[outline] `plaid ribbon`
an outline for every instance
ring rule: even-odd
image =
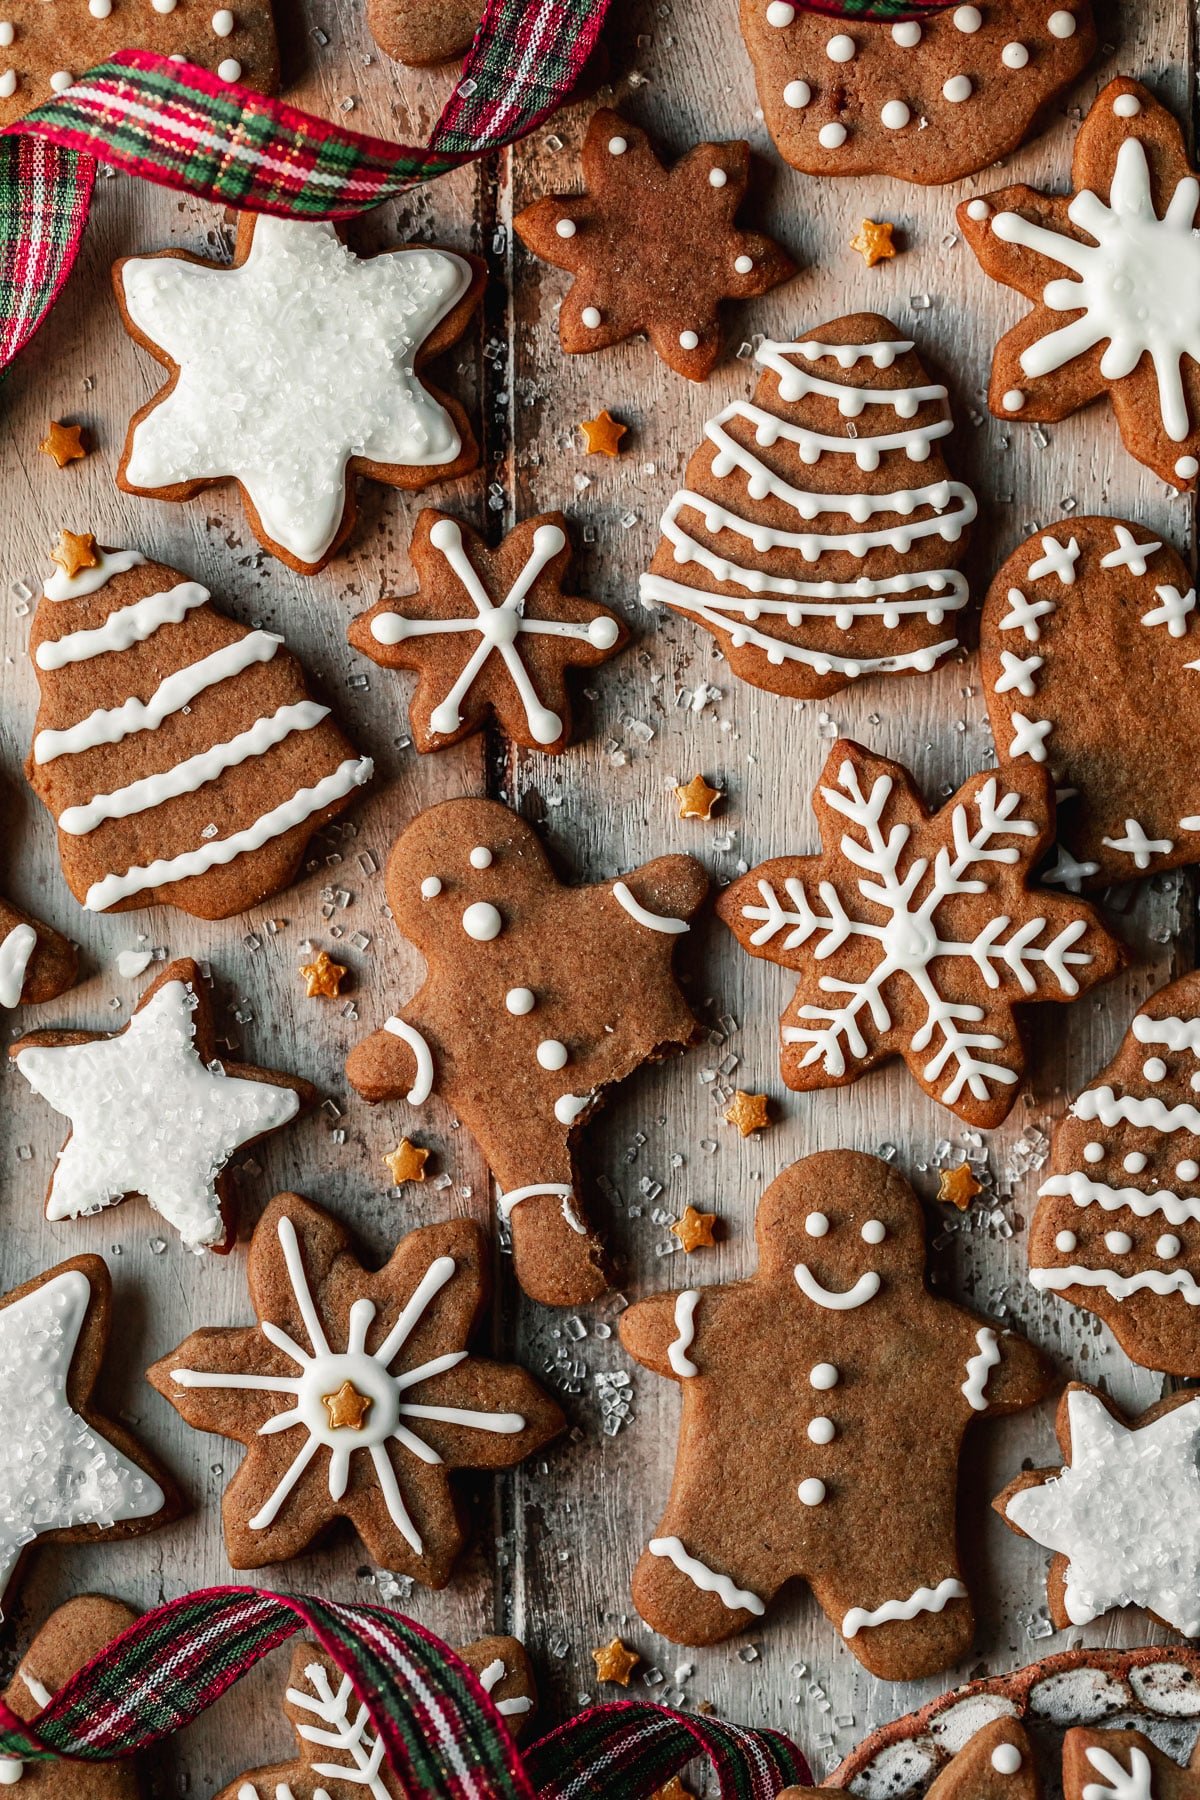
[[[22,1722],[0,1701],[0,1755],[42,1762],[61,1756],[94,1763],[133,1755],[172,1735],[206,1709],[259,1660],[300,1631],[313,1638],[352,1684],[405,1795],[424,1800],[612,1800],[645,1800],[688,1762],[704,1753],[716,1773],[722,1800],[771,1800],[785,1785],[812,1781],[806,1761],[783,1735],[751,1732],[715,1719],[692,1718],[641,1702],[594,1707],[534,1745],[523,1762],[492,1702],[471,1670],[444,1644],[415,1622],[380,1607],[342,1604],[244,1587],[222,1587],[194,1593],[149,1612],[73,1676],[31,1725]]]

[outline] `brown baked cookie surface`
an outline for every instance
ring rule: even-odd
[[[1161,1750],[1149,1737],[1137,1730],[1077,1726],[1068,1731],[1063,1742],[1062,1771],[1064,1800],[1109,1800],[1194,1800],[1200,1775],[1200,1748],[1195,1744],[1185,1767]]]
[[[73,985],[77,972],[78,959],[75,946],[60,933],[0,896],[0,1007],[13,1008],[20,1004],[37,1004],[56,998]]]
[[[1200,193],[1180,124],[1142,84],[1121,76],[1107,85],[1093,103],[1075,140],[1070,195],[1049,195],[1018,185],[959,204],[958,225],[987,274],[1034,302],[1033,310],[998,342],[993,361],[988,404],[994,415],[1016,421],[1055,422],[1107,393],[1127,451],[1177,489],[1194,491],[1200,468],[1200,319],[1192,300],[1200,280],[1200,237],[1195,229]]]
[[[644,605],[668,605],[711,631],[734,673],[753,685],[794,698],[822,698],[870,675],[928,671],[958,647],[957,621],[970,596],[960,566],[977,508],[973,492],[953,477],[944,454],[954,425],[946,386],[931,380],[914,343],[879,314],[863,313],[834,320],[797,342],[761,341],[754,357],[761,373],[750,401],[734,400],[705,426],[705,435],[661,521],[662,538],[639,588]]]
[[[200,1329],[148,1371],[148,1378],[192,1427],[243,1442],[248,1452],[226,1490],[222,1506],[227,1554],[237,1569],[256,1569],[294,1557],[309,1547],[336,1518],[349,1520],[375,1563],[435,1587],[445,1586],[465,1537],[465,1520],[449,1480],[455,1469],[507,1469],[554,1438],[565,1424],[560,1410],[523,1369],[473,1356],[467,1346],[484,1313],[490,1287],[486,1238],[473,1221],[459,1220],[422,1227],[402,1239],[382,1269],[369,1273],[354,1255],[344,1227],[297,1194],[282,1194],[267,1207],[250,1242],[248,1277],[257,1326]]]
[[[844,738],[831,751],[812,802],[824,848],[818,855],[776,857],[752,869],[721,892],[715,909],[749,954],[794,970],[800,981],[781,1019],[781,1070],[786,1084],[797,1091],[846,1086],[889,1057],[900,1054],[923,1089],[974,1127],[998,1126],[1013,1106],[1025,1064],[1014,1006],[1069,1001],[1117,972],[1126,955],[1088,903],[1029,887],[1030,875],[1054,837],[1054,798],[1044,769],[1032,762],[974,776],[934,813],[927,809],[907,769]]]
[[[1197,723],[1194,713],[1200,640],[1194,585],[1181,556],[1141,526],[1106,518],[1071,518],[1034,534],[1012,554],[993,579],[983,606],[980,647],[983,678],[999,761],[1006,764],[1028,758],[1050,769],[1059,790],[1057,861],[1041,879],[1072,892],[1200,861],[1200,777],[1195,754]]]
[[[232,266],[218,265],[176,249],[116,261],[112,274],[123,321],[131,337],[170,371],[170,380],[131,421],[116,479],[123,490],[165,500],[186,501],[207,488],[237,481],[252,531],[262,545],[298,573],[313,574],[326,564],[353,529],[357,475],[402,489],[419,489],[474,469],[479,453],[462,407],[423,380],[426,364],[461,338],[483,290],[484,266],[479,259],[430,246],[408,245],[361,260],[339,238],[332,224],[243,213],[240,217]]]
[[[609,1283],[602,1244],[586,1222],[577,1159],[582,1128],[607,1090],[646,1062],[690,1043],[699,1029],[672,972],[674,951],[708,890],[704,871],[690,856],[664,856],[620,878],[578,888],[561,885],[535,832],[507,808],[492,801],[461,799],[428,808],[396,839],[387,866],[387,897],[396,926],[426,957],[428,977],[418,993],[350,1054],[345,1070],[353,1087],[372,1104],[403,1097],[418,1108],[435,1091],[472,1130],[500,1187],[499,1212],[511,1229],[516,1275],[526,1293],[548,1305],[576,1305],[598,1298]]]
[[[474,531],[446,514],[425,509],[418,517],[409,551],[420,585],[417,595],[384,598],[349,625],[349,643],[383,667],[414,669],[420,678],[408,712],[413,739],[420,751],[441,750],[494,720],[511,742],[550,753],[565,750],[572,734],[567,669],[594,667],[618,652],[629,637],[618,617],[606,608],[562,591],[572,556],[563,514],[544,514],[519,525],[492,551]]]
[[[204,918],[224,918],[245,910],[295,880],[312,835],[349,806],[374,768],[338,729],[328,706],[312,699],[303,668],[276,632],[247,627],[216,610],[205,587],[136,551],[101,549],[89,535],[77,540],[85,559],[70,576],[61,565],[47,581],[33,621],[29,650],[41,690],[34,739],[25,769],[28,782],[56,820],[63,872],[76,897],[88,910],[123,911],[162,902]]]
[[[925,1792],[924,1800],[1040,1800],[1041,1788],[1032,1748],[1026,1731],[1014,1717],[998,1717],[981,1726],[948,1761]],[[777,1800],[826,1800],[830,1789],[793,1787],[782,1791]]]
[[[66,1602],[47,1618],[23,1656],[3,1696],[4,1704],[21,1721],[32,1721],[77,1671],[86,1665],[114,1639],[136,1622],[137,1615],[122,1603],[102,1595],[86,1594]],[[82,1790],[97,1800],[137,1800],[142,1791],[133,1762],[126,1760],[86,1765],[64,1760],[26,1763],[0,1756],[0,1787],[21,1784],[22,1800],[78,1800]]]
[[[782,156],[795,167],[814,175],[888,174],[921,184],[942,184],[979,170],[1016,148],[1034,130],[1044,109],[1077,78],[1095,53],[1096,37],[1089,0],[989,0],[928,13],[918,20],[840,19],[791,0],[740,0],[741,29],[754,64],[763,116]]]
[[[483,9],[482,0],[367,0],[367,18],[368,28],[377,45],[389,56],[411,66],[429,66],[457,58],[468,49],[479,25]]]
[[[1076,1099],[1056,1128],[1029,1239],[1030,1279],[1036,1288],[1060,1295],[1067,1304],[1092,1311],[1108,1325],[1128,1356],[1143,1366],[1181,1376],[1200,1376],[1200,1163],[1200,974],[1192,973],[1150,995],[1137,1012],[1115,1058]]]
[[[644,330],[657,354],[675,371],[694,380],[706,380],[720,355],[722,337],[719,316],[720,301],[761,296],[796,273],[794,261],[773,239],[735,224],[751,178],[751,153],[747,142],[700,143],[667,170],[647,134],[607,108],[598,110],[591,120],[581,153],[584,195],[543,197],[517,214],[513,225],[525,246],[538,257],[568,271],[574,277],[559,312],[559,338],[566,353],[600,351]]]
[[[900,1173],[872,1156],[829,1151],[794,1163],[764,1193],[755,1219],[760,1268],[747,1282],[655,1295],[632,1305],[620,1318],[621,1343],[645,1367],[681,1383],[683,1407],[674,1482],[661,1524],[633,1574],[633,1600],[647,1624],[673,1641],[699,1645],[721,1640],[760,1619],[784,1582],[802,1577],[861,1662],[883,1680],[913,1679],[952,1665],[969,1649],[975,1623],[955,1544],[958,1464],[964,1434],[973,1418],[1028,1407],[1046,1390],[1047,1374],[1031,1345],[926,1289],[923,1215],[917,1198]]]

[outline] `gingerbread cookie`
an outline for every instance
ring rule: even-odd
[[[418,1108],[436,1091],[477,1137],[500,1189],[499,1213],[510,1227],[517,1278],[527,1293],[548,1305],[580,1304],[598,1298],[608,1285],[603,1247],[586,1222],[576,1158],[582,1127],[607,1088],[631,1075],[642,1063],[690,1042],[699,1030],[672,973],[673,951],[707,892],[706,876],[689,856],[665,856],[614,881],[573,888],[561,886],[535,833],[506,807],[490,801],[462,799],[427,808],[399,837],[388,860],[387,897],[395,922],[426,958],[429,976],[417,995],[350,1054],[346,1067],[351,1084],[371,1103],[403,1098]]]
[[[1089,0],[1058,6],[1051,0],[998,0],[947,7],[893,23],[885,17],[836,17],[798,0],[740,0],[741,28],[754,65],[763,116],[782,156],[796,168],[817,175],[889,174],[920,184],[944,184],[983,168],[1016,148],[1031,133],[1044,109],[1077,78],[1095,53],[1096,37]]]
[[[983,608],[980,649],[984,683],[998,758],[1003,763],[1026,757],[1049,768],[1059,789],[1057,860],[1042,879],[1072,891],[1200,861],[1200,786],[1191,713],[1200,655],[1194,586],[1179,554],[1142,528],[1104,517],[1062,521],[1022,543],[994,577]]]
[[[242,213],[231,268],[175,250],[117,260],[112,277],[128,334],[171,372],[171,380],[131,421],[117,479],[124,491],[181,502],[214,485],[237,481],[254,535],[279,559],[300,573],[311,574],[324,566],[353,528],[356,475],[408,490],[463,474],[477,466],[478,450],[461,407],[423,382],[424,366],[461,337],[483,289],[483,265],[478,259],[427,246],[407,246],[364,261],[354,256],[329,224]]]
[[[13,1008],[20,1004],[38,1004],[55,998],[72,986],[76,978],[78,958],[75,946],[61,934],[0,896],[0,1007]]]
[[[1057,1409],[1056,1430],[1066,1467],[1023,1472],[993,1502],[1011,1528],[1054,1552],[1047,1579],[1048,1609],[1057,1629],[1085,1625],[1117,1606],[1141,1605],[1159,1622],[1192,1637],[1200,1636],[1200,1483],[1200,1399],[1189,1393],[1169,1395],[1128,1425],[1114,1403],[1085,1384],[1070,1383]]]
[[[1061,1294],[1068,1304],[1092,1311],[1110,1327],[1128,1356],[1144,1366],[1182,1376],[1200,1376],[1200,1285],[1192,1272],[1200,1258],[1200,975],[1193,973],[1157,991],[1138,1010],[1115,1058],[1078,1097],[1054,1133],[1051,1156],[1029,1238],[1030,1279],[1037,1289]]]
[[[373,772],[371,758],[359,756],[324,706],[310,697],[303,669],[275,632],[248,628],[215,610],[205,587],[133,550],[101,550],[90,535],[72,540],[71,574],[61,565],[47,581],[33,621],[30,649],[41,692],[27,779],[55,818],[64,873],[75,895],[88,910],[123,910],[164,902],[203,918],[222,918],[245,910],[295,880],[311,837],[347,807]]]
[[[1200,1787],[1200,1743],[1194,1743],[1187,1765],[1183,1768],[1142,1733],[1131,1729],[1107,1729],[1079,1726],[1068,1731],[1063,1741],[1062,1770],[1064,1800],[1195,1800]]]
[[[935,813],[929,813],[907,769],[843,739],[832,750],[813,801],[824,850],[814,856],[777,857],[754,868],[721,892],[716,911],[750,954],[794,970],[801,979],[781,1021],[781,1068],[786,1085],[798,1091],[847,1085],[893,1055],[901,1055],[924,1090],[976,1128],[998,1126],[1014,1103],[1025,1060],[1013,1006],[1071,1000],[1122,968],[1126,954],[1087,903],[1028,888],[1030,874],[1054,837],[1054,801],[1044,769],[1030,762],[975,776]]]
[[[976,1730],[963,1747],[954,1754],[925,1791],[923,1800],[1041,1800],[1041,1786],[1028,1734],[1016,1718],[1004,1716],[994,1718]],[[829,1788],[810,1789],[795,1787],[783,1790],[776,1800],[829,1800]]]
[[[172,1481],[121,1426],[97,1413],[90,1402],[109,1337],[112,1303],[110,1274],[102,1258],[85,1254],[61,1263],[0,1298],[0,1439],[5,1447],[0,1463],[0,1601],[11,1586],[26,1550],[39,1538],[84,1542],[131,1537],[172,1521],[184,1508]]]
[[[134,1193],[142,1194],[192,1251],[227,1250],[233,1241],[235,1196],[226,1168],[232,1156],[283,1125],[317,1100],[316,1090],[299,1078],[218,1058],[210,995],[195,961],[181,958],[165,966],[143,994],[128,1024],[114,1035],[45,1029],[22,1038],[8,1052],[32,1088],[71,1121],[71,1132],[53,1167],[45,1215],[53,1221],[92,1214]]]
[[[733,401],[705,426],[705,438],[661,520],[663,535],[640,589],[644,605],[667,604],[712,632],[734,672],[757,687],[796,698],[825,697],[867,675],[928,671],[958,647],[957,620],[970,595],[960,567],[977,504],[970,489],[952,478],[941,448],[953,427],[946,386],[931,381],[914,345],[881,315],[866,313],[838,319],[798,342],[762,341],[755,355],[761,374],[751,401]]]
[[[367,0],[367,26],[376,44],[389,56],[410,66],[432,66],[461,56],[469,47],[479,26],[483,9],[482,0]]]
[[[1031,422],[1057,422],[1107,392],[1128,452],[1176,488],[1194,490],[1200,467],[1200,317],[1191,301],[1200,280],[1200,236],[1195,229],[1200,193],[1179,122],[1141,84],[1123,77],[1109,83],[1095,100],[1075,140],[1071,196],[1047,195],[1025,186],[1012,187],[960,204],[957,221],[986,273],[1035,302],[1034,310],[999,341],[993,360],[988,406],[998,417]]]
[[[420,586],[417,595],[385,598],[350,624],[350,644],[384,667],[414,669],[420,678],[408,713],[413,739],[420,752],[442,749],[495,720],[511,743],[555,753],[565,749],[572,733],[566,669],[598,665],[623,647],[629,634],[607,608],[562,592],[572,554],[562,513],[540,515],[513,529],[494,552],[472,530],[446,514],[426,509],[419,515],[409,550]]]
[[[917,1197],[899,1172],[871,1156],[841,1150],[813,1155],[787,1168],[763,1194],[756,1218],[759,1272],[747,1282],[656,1295],[633,1304],[620,1318],[620,1340],[652,1372],[680,1381],[683,1407],[674,1483],[660,1526],[633,1574],[633,1600],[646,1622],[675,1643],[713,1643],[752,1625],[785,1582],[801,1576],[861,1662],[875,1675],[890,1680],[919,1678],[955,1664],[970,1646],[975,1622],[956,1549],[957,1461],[971,1420],[1032,1405],[1046,1389],[1048,1375],[1031,1345],[926,1289],[923,1215]]]
[[[137,1615],[127,1606],[106,1596],[87,1594],[68,1601],[48,1617],[23,1656],[3,1696],[4,1706],[22,1722],[32,1721],[50,1702],[67,1681],[135,1622]],[[124,1760],[88,1765],[85,1776],[80,1764],[67,1761],[28,1762],[0,1755],[0,1787],[22,1785],[22,1800],[78,1800],[82,1789],[95,1800],[137,1800],[142,1790],[132,1761]]]
[[[607,108],[594,113],[581,152],[584,195],[544,197],[517,214],[513,225],[525,246],[540,258],[568,271],[574,278],[559,312],[559,340],[566,353],[600,351],[644,331],[658,355],[675,371],[693,380],[706,380],[721,351],[720,302],[762,296],[797,272],[791,257],[769,237],[736,226],[751,175],[751,149],[745,141],[698,144],[668,171],[647,134]]]
[[[417,1229],[404,1238],[378,1273],[368,1273],[351,1251],[349,1233],[329,1215],[299,1196],[283,1193],[269,1205],[255,1231],[249,1251],[248,1279],[258,1326],[200,1329],[148,1371],[148,1378],[192,1426],[246,1444],[247,1454],[226,1490],[222,1507],[228,1560],[238,1569],[256,1569],[300,1555],[336,1517],[350,1520],[375,1564],[444,1587],[466,1535],[448,1471],[509,1468],[554,1438],[565,1425],[561,1411],[523,1369],[474,1357],[466,1347],[486,1307],[489,1286],[486,1238],[475,1222],[462,1219]]]

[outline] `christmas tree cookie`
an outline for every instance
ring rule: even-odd
[[[34,1637],[3,1694],[4,1705],[21,1722],[33,1721],[78,1670],[84,1667],[113,1640],[136,1622],[136,1614],[121,1602],[98,1594],[87,1594],[68,1601],[49,1616]],[[81,1785],[80,1765],[65,1759],[25,1763],[0,1755],[0,1787],[22,1785],[22,1800],[79,1800]],[[88,1765],[85,1786],[91,1800],[136,1800],[143,1791],[132,1762],[128,1759]]]
[[[661,520],[663,535],[640,589],[645,605],[666,604],[710,630],[735,673],[753,685],[796,698],[823,697],[869,675],[929,671],[959,646],[957,622],[970,594],[960,567],[977,504],[971,490],[953,478],[943,453],[953,427],[946,386],[931,380],[913,343],[879,314],[857,314],[834,321],[796,343],[764,341],[755,354],[761,374],[751,401],[733,401],[705,426],[705,438]]]
[[[77,971],[77,954],[74,946],[61,934],[0,896],[0,1007],[13,1008],[20,1004],[37,1004],[57,997],[73,984]]]
[[[346,808],[372,773],[371,759],[359,756],[332,720],[329,707],[310,698],[302,668],[273,630],[248,628],[217,611],[204,587],[132,550],[102,550],[90,535],[63,534],[59,567],[47,581],[33,621],[30,649],[41,692],[27,779],[55,818],[64,873],[79,901],[90,910],[126,910],[161,902],[208,919],[242,912],[294,880],[312,834]]]

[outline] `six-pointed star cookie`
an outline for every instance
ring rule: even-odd
[[[1050,196],[1020,185],[960,204],[958,222],[986,272],[1036,303],[1033,311],[1001,340],[994,353],[989,406],[998,417],[1043,422],[1058,421],[1107,391],[1126,447],[1131,454],[1177,488],[1193,488],[1200,469],[1200,234],[1195,230],[1200,192],[1178,121],[1139,83],[1120,77],[1099,93],[1074,143],[1071,196]]]
[[[1120,969],[1125,952],[1085,902],[1028,890],[1028,877],[1054,838],[1054,805],[1045,770],[1030,762],[975,776],[934,814],[928,812],[907,770],[847,739],[833,748],[813,800],[824,850],[818,855],[777,857],[754,868],[722,892],[716,910],[750,954],[794,970],[801,978],[781,1022],[781,1068],[786,1085],[800,1091],[847,1084],[897,1053],[928,1093],[978,1128],[997,1126],[1012,1107],[1025,1060],[1013,1005],[1072,999]]]
[[[0,1007],[11,1008],[23,1003],[39,1003],[55,998],[72,986],[77,972],[77,952],[68,939],[0,896]]]
[[[228,1248],[232,1238],[232,1195],[225,1171],[232,1154],[281,1126],[316,1099],[315,1089],[298,1078],[217,1058],[211,1000],[194,960],[180,959],[167,965],[144,993],[126,1028],[112,1036],[52,1029],[30,1034],[11,1047],[10,1054],[33,1089],[70,1120],[73,1127],[52,1173],[46,1205],[47,1218],[57,1220],[94,1212],[131,1194],[142,1193],[192,1250]]]
[[[582,150],[583,196],[546,196],[523,210],[513,223],[527,249],[575,277],[559,314],[560,341],[565,352],[584,352],[606,348],[644,330],[659,356],[676,371],[694,380],[706,380],[720,354],[719,302],[761,296],[796,273],[792,258],[768,236],[738,228],[735,221],[750,179],[751,155],[747,142],[700,143],[667,171],[646,134],[606,108],[592,117]]]
[[[475,533],[447,515],[427,509],[418,518],[410,551],[420,586],[417,595],[383,599],[349,626],[350,643],[382,666],[415,669],[421,677],[409,708],[412,735],[421,752],[444,748],[495,719],[512,743],[553,752],[565,750],[571,731],[566,669],[597,665],[619,650],[629,636],[615,615],[602,606],[562,592],[572,552],[561,513],[537,516],[514,529],[494,552]]]
[[[411,490],[473,469],[478,453],[462,408],[423,383],[423,365],[461,336],[482,289],[482,265],[475,259],[433,247],[409,246],[361,261],[339,240],[332,225],[242,214],[232,267],[217,266],[176,250],[117,261],[113,281],[129,335],[173,372],[171,381],[133,417],[118,472],[118,483],[129,492],[185,501],[207,486],[237,479],[257,539],[289,566],[309,575],[323,566],[352,528],[355,474]]]
[[[523,1369],[473,1357],[466,1345],[485,1308],[488,1288],[486,1239],[474,1221],[460,1220],[427,1226],[404,1237],[380,1272],[369,1274],[352,1254],[342,1225],[300,1196],[283,1194],[268,1206],[251,1241],[248,1276],[258,1327],[201,1329],[148,1371],[148,1378],[192,1426],[243,1442],[248,1452],[224,1495],[223,1514],[228,1556],[237,1569],[255,1569],[300,1554],[335,1517],[349,1519],[376,1563],[436,1587],[444,1586],[465,1537],[449,1478],[450,1470],[509,1468],[556,1436],[564,1424],[561,1412]],[[360,1424],[334,1425],[325,1401],[348,1382],[368,1405]]]
[[[1200,1636],[1200,1398],[1186,1393],[1168,1396],[1127,1426],[1116,1406],[1089,1386],[1071,1382],[1059,1405],[1055,1426],[1066,1467],[1029,1471],[1018,1476],[993,1503],[1011,1528],[1054,1552],[1047,1579],[1049,1610],[1057,1628],[1087,1624],[1112,1608],[1139,1604],[1161,1622],[1189,1636]]]
[[[121,1602],[90,1592],[66,1602],[48,1617],[23,1656],[3,1696],[4,1705],[21,1721],[32,1721],[77,1671],[136,1621],[136,1614]],[[143,1790],[130,1758],[89,1766],[85,1784],[80,1784],[80,1765],[67,1759],[21,1763],[17,1759],[0,1756],[0,1787],[21,1784],[23,1800],[79,1800],[83,1785],[90,1800],[136,1800]]]
[[[1065,1800],[1195,1800],[1200,1790],[1200,1745],[1194,1744],[1186,1767],[1182,1767],[1138,1730],[1076,1727],[1066,1732],[1062,1753],[1062,1790]]]

